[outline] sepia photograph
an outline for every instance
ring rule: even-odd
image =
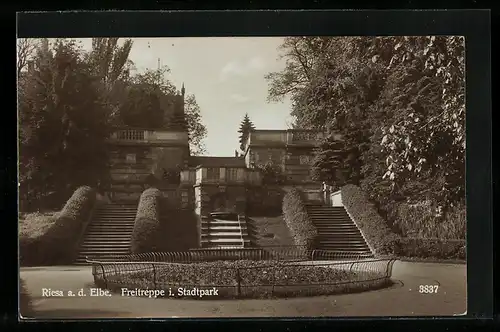
[[[20,317],[24,319],[308,317],[462,316],[467,313],[465,154],[465,36],[426,35],[418,36],[167,37],[149,38],[108,37],[82,38],[17,38],[18,113]]]

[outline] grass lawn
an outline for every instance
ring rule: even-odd
[[[256,246],[280,246],[278,245],[286,246],[295,244],[287,226],[284,221],[282,215],[270,216],[265,217],[257,216],[248,216],[248,220],[247,222],[249,234],[253,237]]]

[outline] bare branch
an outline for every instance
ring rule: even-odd
[[[22,38],[17,40],[17,71],[18,77],[24,68],[25,69],[29,61],[32,57],[36,51],[37,45],[36,41],[33,39]]]

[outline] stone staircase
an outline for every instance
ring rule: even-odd
[[[245,219],[241,217],[240,221],[236,220],[226,220],[206,217],[202,217],[201,224],[201,247],[204,248],[231,249],[248,247],[250,240]]]
[[[85,260],[87,255],[90,258],[97,257],[101,260],[110,259],[112,255],[125,255],[130,253],[130,241],[136,215],[137,204],[132,203],[122,204],[114,203],[104,205],[96,210],[85,232],[75,264],[79,265],[83,265],[87,264]]]
[[[317,229],[318,235],[316,239],[316,248],[326,250],[358,253],[362,256],[367,257],[374,257],[369,247],[361,233],[343,206],[333,207],[316,203],[306,203],[307,211]]]

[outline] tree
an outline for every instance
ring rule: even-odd
[[[239,128],[238,133],[240,133],[239,140],[240,146],[240,150],[245,151],[246,142],[248,138],[250,132],[251,132],[256,129],[253,123],[249,118],[248,114],[245,114],[245,115],[240,125],[240,130]]]
[[[122,104],[126,99],[127,89],[130,78],[130,71],[134,68],[134,64],[129,58],[133,43],[131,39],[125,39],[121,46],[119,44],[119,38],[92,38],[92,47],[91,51],[85,54],[85,61],[91,66],[93,74],[100,79],[101,92],[106,99],[112,110],[111,119],[115,125],[121,125],[123,122],[118,113]]]
[[[42,42],[34,58],[34,70],[26,74],[24,84],[19,88],[23,90],[19,95],[20,149],[19,153],[20,171],[20,194],[21,200],[36,204],[43,198],[55,192],[65,198],[76,186],[96,184],[107,172],[107,154],[105,140],[110,134],[108,122],[109,111],[100,93],[98,79],[93,75],[91,66],[83,60],[83,51],[71,40],[57,40],[51,47],[47,41]]]
[[[119,122],[126,126],[156,129],[164,129],[167,125],[166,121],[169,118],[164,115],[167,113],[172,113],[175,107],[175,101],[174,97],[176,93],[175,87],[166,79],[166,75],[170,70],[166,66],[153,70],[149,69],[142,73],[139,73],[133,76],[126,82],[124,90],[120,97],[120,106],[118,110]]]
[[[272,162],[268,162],[265,164],[260,164],[256,165],[256,167],[262,175],[262,183],[265,185],[281,184],[285,183],[286,177],[283,173],[281,167],[277,165]]]
[[[133,45],[132,39],[126,39],[120,47],[118,44],[119,38],[92,38],[92,50],[87,55],[86,61],[92,66],[95,75],[100,78],[107,88],[111,90],[115,82],[121,78],[128,78],[133,63],[128,59]]]
[[[345,137],[346,150],[353,151],[344,157],[350,159],[359,170],[361,182],[370,195],[390,207],[390,201],[409,195],[423,196],[435,192],[430,198],[446,206],[464,198],[465,153],[464,38],[455,36],[397,37],[337,37],[315,44],[321,47],[307,47],[310,42],[319,40],[311,37],[305,38],[284,39],[281,49],[288,63],[282,72],[269,74],[269,100],[276,100],[287,94],[292,99],[292,112],[296,127],[322,129],[330,133],[338,132]],[[329,147],[323,146],[324,150],[318,154],[317,171],[322,170],[321,165],[330,162]],[[333,179],[333,174],[318,173],[319,178]]]
[[[286,66],[284,70],[280,72],[271,72],[264,77],[269,81],[269,88],[268,101],[281,101],[287,95],[293,95],[311,82],[313,74],[312,72],[332,40],[331,38],[323,37],[286,37],[278,49],[282,52],[279,57],[281,59],[286,58]]]
[[[185,104],[184,111],[188,129],[190,146],[190,150],[192,155],[201,155],[207,152],[206,151],[203,141],[207,134],[206,126],[202,122],[201,111],[199,106],[194,95],[192,94],[188,94],[185,100]]]
[[[344,139],[340,139],[334,135],[330,135],[324,139],[316,150],[311,167],[311,175],[313,180],[324,182],[337,188],[349,183],[352,184],[358,184],[360,173],[360,165],[358,165],[358,156],[356,147],[351,146],[348,140]]]
[[[23,38],[19,38],[17,41],[17,74],[19,78],[22,72],[28,65],[29,61],[31,61],[36,52],[37,44],[36,40],[32,39]]]

